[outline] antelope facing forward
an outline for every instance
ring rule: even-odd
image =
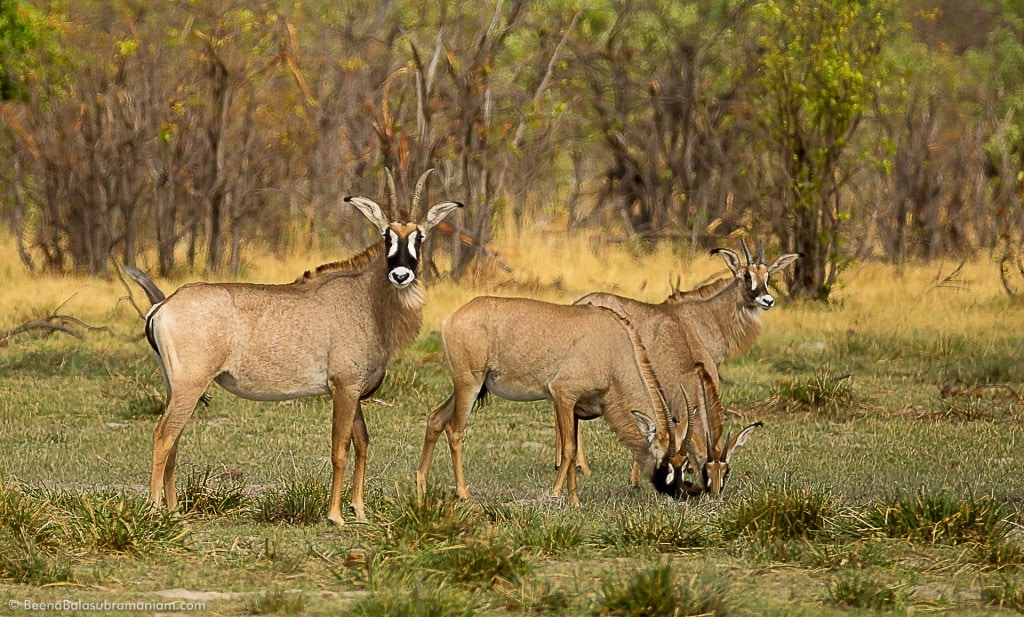
[[[384,238],[350,260],[319,266],[291,284],[271,285],[231,283],[186,285],[152,308],[147,317],[146,333],[158,356],[169,391],[167,407],[155,430],[150,500],[159,507],[162,493],[170,510],[176,507],[174,471],[179,437],[201,396],[213,380],[237,396],[253,400],[284,400],[327,394],[333,397],[332,442],[332,477],[328,519],[341,526],[341,488],[350,440],[354,444],[355,456],[351,502],[357,520],[365,520],[363,490],[368,438],[360,403],[381,385],[390,356],[413,341],[421,328],[425,289],[417,274],[419,251],[428,232],[461,203],[447,201],[432,206],[421,223],[389,221],[378,204],[366,197],[346,197],[378,230]],[[420,176],[413,193],[412,208],[416,208],[429,171]],[[397,207],[395,184],[388,172],[387,181],[392,208]]]
[[[764,244],[760,244],[758,261],[754,260],[745,241],[741,239],[746,265],[732,250],[716,247],[710,254],[721,254],[734,277],[716,281],[688,292],[675,292],[660,304],[652,304],[608,293],[591,293],[579,299],[576,304],[604,306],[624,315],[633,322],[646,346],[652,364],[664,384],[678,383],[693,365],[679,359],[689,356],[693,362],[703,364],[714,389],[711,399],[717,399],[720,386],[717,367],[724,360],[744,352],[752,346],[762,327],[759,311],[766,311],[774,306],[775,301],[768,289],[769,276],[782,270],[800,257],[799,253],[783,254],[770,265],[765,265]],[[724,462],[735,448],[720,443],[722,422],[720,403],[704,422],[704,430],[694,431],[690,466],[703,480],[708,462]],[[719,494],[725,479],[712,471],[713,483],[704,485],[704,489]],[[590,473],[580,443],[577,448],[577,457],[585,474]],[[669,408],[674,413],[680,403],[669,396]],[[561,462],[556,434],[556,465]],[[630,480],[636,486],[637,475],[635,470]],[[754,425],[743,430],[744,440]],[[717,406],[708,405],[710,411]]]
[[[552,492],[558,496],[566,479],[572,504],[578,504],[575,457],[577,418],[603,417],[624,444],[632,449],[635,461],[659,491],[671,493],[682,475],[681,463],[674,441],[675,434],[639,338],[627,320],[609,310],[597,307],[567,306],[520,298],[477,297],[443,320],[441,331],[446,361],[453,383],[454,393],[429,415],[417,476],[417,490],[425,491],[435,443],[443,430],[447,435],[458,495],[465,499],[469,494],[462,468],[463,431],[473,404],[488,392],[512,401],[552,400],[564,455]]]

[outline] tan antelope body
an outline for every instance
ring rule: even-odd
[[[578,503],[574,455],[577,418],[604,417],[622,443],[632,450],[634,460],[659,491],[670,492],[682,474],[682,462],[675,453],[674,433],[638,336],[626,320],[600,307],[567,306],[520,298],[477,297],[443,320],[441,332],[446,360],[455,392],[429,415],[417,477],[417,490],[425,491],[434,448],[442,430],[447,435],[458,493],[463,499],[469,495],[462,468],[463,432],[470,412],[476,401],[488,393],[513,401],[552,400],[565,457],[558,471],[553,492],[560,495],[563,483],[567,481],[572,503]]]
[[[747,265],[731,250],[720,248],[712,250],[712,254],[721,254],[732,272],[734,278],[715,281],[689,292],[675,292],[662,303],[652,304],[608,293],[591,293],[578,300],[576,304],[604,306],[627,317],[635,326],[661,383],[666,387],[670,412],[678,419],[684,404],[674,384],[683,382],[696,365],[702,365],[708,376],[708,400],[720,401],[720,381],[717,367],[725,360],[745,352],[752,346],[762,327],[759,313],[774,307],[774,299],[767,288],[769,276],[790,265],[801,254],[784,254],[769,265],[765,264],[763,244],[757,262],[752,258],[746,244],[741,242]],[[707,414],[697,414],[703,428],[694,431],[690,443],[690,467],[703,478],[711,462],[711,482],[703,487],[717,497],[721,491],[728,468],[717,464],[731,458],[733,452],[744,443],[754,425],[749,426],[730,443],[722,443],[724,421],[719,403],[706,405]],[[578,443],[577,456],[587,474],[585,455],[581,455],[582,445]],[[635,471],[630,480],[635,485],[637,481]],[[560,462],[556,447],[556,465]]]
[[[381,384],[390,357],[415,339],[421,326],[425,289],[417,274],[419,249],[427,233],[450,212],[462,204],[445,201],[432,207],[421,224],[389,221],[375,201],[360,197],[346,198],[377,227],[384,239],[350,260],[322,266],[290,284],[278,285],[200,283],[184,286],[152,308],[147,318],[147,334],[159,357],[169,390],[168,405],[155,431],[150,501],[159,507],[163,495],[170,510],[176,507],[174,471],[180,433],[209,384],[214,381],[237,396],[254,400],[285,400],[330,393],[333,401],[332,436],[332,479],[328,519],[342,525],[340,500],[343,476],[350,441],[354,445],[355,455],[351,501],[357,519],[365,520],[363,492],[368,436],[360,404]],[[413,208],[427,176],[423,174],[413,194]],[[396,194],[389,173],[388,182],[393,206]]]

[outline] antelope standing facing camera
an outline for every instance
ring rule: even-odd
[[[417,474],[417,489],[421,494],[425,491],[434,448],[442,430],[447,435],[458,495],[465,499],[469,494],[462,468],[463,432],[471,409],[487,392],[512,401],[552,400],[564,455],[552,492],[560,495],[563,483],[567,481],[571,502],[578,505],[575,457],[577,419],[603,417],[623,443],[632,450],[634,461],[660,492],[671,492],[682,472],[682,462],[674,442],[675,433],[639,337],[627,320],[604,308],[558,305],[530,299],[477,297],[446,318],[440,327],[445,356],[455,392],[428,416],[425,438]]]
[[[759,247],[759,260],[754,260],[745,241],[741,237],[741,245],[746,261],[745,266],[732,250],[716,247],[710,254],[721,254],[734,276],[730,279],[721,279],[687,292],[676,291],[660,304],[651,304],[609,293],[591,293],[577,300],[576,304],[604,306],[624,315],[634,324],[646,346],[651,362],[664,384],[678,383],[693,365],[680,359],[690,357],[693,362],[704,364],[717,392],[719,385],[718,364],[744,352],[752,346],[762,327],[759,312],[769,310],[776,303],[768,289],[769,276],[787,267],[802,254],[795,253],[781,255],[770,265],[766,265],[763,242]],[[577,448],[577,457],[584,474],[590,474],[581,442]],[[674,415],[682,402],[669,396],[669,407]],[[561,461],[556,434],[556,466]],[[636,470],[631,475],[631,483],[635,486],[638,480]],[[698,441],[703,441],[703,431],[697,431]],[[715,442],[714,450],[721,450],[724,446]],[[714,422],[720,425],[722,421],[719,417]]]
[[[386,366],[393,354],[413,341],[421,328],[425,289],[418,272],[420,248],[429,231],[461,203],[447,201],[435,204],[420,223],[390,221],[376,202],[364,197],[346,197],[378,230],[383,239],[347,261],[323,265],[290,284],[276,285],[230,283],[186,285],[152,308],[147,317],[146,333],[158,356],[169,391],[167,407],[155,430],[150,496],[151,503],[160,506],[162,494],[169,509],[176,508],[174,471],[179,438],[197,403],[213,380],[238,397],[254,400],[275,401],[330,394],[333,400],[332,439],[332,477],[328,518],[337,525],[343,524],[340,505],[342,482],[350,440],[355,450],[351,502],[357,520],[365,520],[363,490],[368,438],[360,402],[375,391],[384,378]],[[416,209],[429,172],[420,176],[412,195],[412,208]],[[387,180],[392,209],[398,207],[394,183],[388,171]]]

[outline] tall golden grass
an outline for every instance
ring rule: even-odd
[[[868,334],[920,331],[938,336],[953,335],[993,339],[1020,331],[1024,306],[1011,301],[1001,289],[996,264],[983,258],[967,262],[955,278],[942,282],[959,265],[954,260],[907,266],[898,271],[891,265],[873,262],[853,264],[843,273],[829,305],[781,299],[777,308],[763,316],[774,339],[810,339],[853,331]],[[436,330],[444,316],[478,294],[526,296],[568,303],[589,291],[610,291],[650,301],[660,301],[670,292],[670,282],[678,277],[686,290],[713,276],[728,274],[721,259],[701,252],[695,255],[666,243],[647,251],[635,244],[607,242],[603,234],[592,232],[568,234],[561,230],[525,230],[502,229],[491,243],[512,270],[507,272],[485,257],[460,283],[440,279],[431,286],[425,314],[424,331]],[[81,318],[94,325],[107,325],[121,331],[138,327],[138,313],[124,300],[126,292],[112,272],[105,280],[91,276],[34,274],[21,265],[10,235],[0,234],[0,330],[48,313],[64,302],[61,312]],[[244,252],[245,280],[273,283],[289,282],[310,267],[347,256],[316,249],[277,256],[254,250]],[[167,292],[187,282],[204,279],[198,273],[171,280],[157,280]],[[149,308],[143,293],[134,290],[142,309]]]

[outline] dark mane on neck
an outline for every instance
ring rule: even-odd
[[[315,269],[304,272],[295,282],[313,282],[332,275],[342,275],[361,272],[378,257],[382,254],[384,247],[384,242],[377,242],[358,254],[346,260],[319,265]]]
[[[675,303],[687,301],[697,301],[710,299],[719,293],[735,280],[732,276],[715,280],[688,291],[675,291],[664,301],[667,303]]]

